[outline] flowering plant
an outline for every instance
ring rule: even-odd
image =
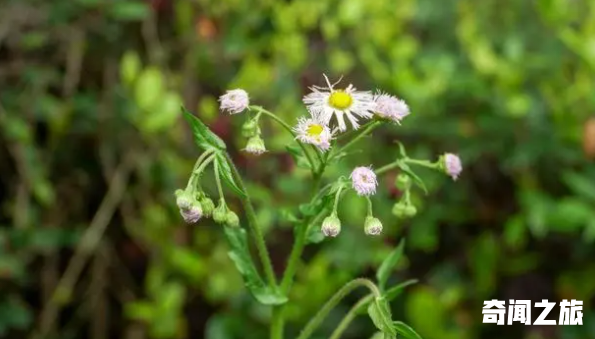
[[[247,288],[258,302],[272,306],[271,339],[283,338],[285,321],[284,310],[300,258],[312,232],[318,232],[327,237],[337,237],[341,231],[341,222],[338,213],[338,206],[343,196],[351,191],[367,201],[367,214],[363,221],[365,235],[380,236],[383,228],[381,220],[373,216],[373,196],[377,193],[378,182],[377,177],[398,168],[397,186],[403,191],[402,199],[394,204],[392,212],[398,218],[411,218],[418,213],[410,198],[410,192],[414,185],[425,190],[424,183],[411,166],[421,166],[441,171],[456,180],[463,169],[458,155],[447,153],[434,162],[409,158],[403,145],[399,144],[400,157],[376,169],[368,164],[357,167],[350,174],[325,182],[324,173],[327,168],[338,161],[364,137],[382,124],[399,125],[410,113],[408,105],[402,100],[388,94],[359,91],[351,85],[339,90],[325,76],[327,87],[312,86],[312,92],[303,98],[309,116],[299,118],[294,128],[281,117],[259,106],[251,105],[248,93],[241,89],[231,90],[220,97],[220,110],[234,115],[246,112],[247,119],[242,127],[242,135],[248,140],[244,152],[259,156],[265,155],[266,149],[259,124],[261,117],[267,117],[282,125],[293,136],[298,148],[290,148],[294,159],[311,171],[313,198],[299,207],[299,215],[292,217],[295,227],[295,241],[280,282],[274,272],[263,235],[247,190],[240,174],[226,150],[225,143],[192,114],[184,110],[185,115],[191,126],[196,144],[203,152],[198,158],[185,189],[176,190],[176,201],[183,219],[189,223],[196,223],[202,218],[211,217],[215,223],[221,224],[231,248],[229,255],[242,275]],[[370,293],[354,305],[329,338],[340,338],[352,319],[362,310],[366,310],[372,321],[384,338],[396,338],[398,333],[407,338],[419,338],[416,332],[404,323],[392,319],[389,303],[411,281],[390,287],[386,286],[391,271],[403,253],[403,241],[383,262],[376,273],[376,281],[364,278],[354,279],[339,289],[302,330],[298,339],[309,338],[325,317],[339,301],[357,287],[366,287]],[[209,166],[213,167],[218,196],[217,205],[201,187],[201,176]],[[227,205],[223,185],[227,185],[242,202],[246,221],[242,221]],[[241,225],[247,225],[258,252],[260,271],[250,255],[246,231]]]

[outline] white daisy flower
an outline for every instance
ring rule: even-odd
[[[344,132],[347,128],[344,117],[348,118],[354,130],[361,126],[358,122],[358,117],[368,119],[373,117],[373,113],[374,105],[373,96],[370,92],[358,91],[350,84],[346,89],[333,89],[334,84],[331,84],[325,74],[324,76],[329,88],[324,88],[316,86],[311,87],[312,92],[304,97],[303,100],[312,116],[328,126],[333,116],[336,115],[339,130]]]
[[[229,90],[223,95],[219,97],[220,104],[220,108],[222,111],[226,111],[231,114],[235,114],[240,113],[246,109],[249,105],[249,98],[248,94],[245,90],[241,89],[235,89],[233,90]]]
[[[404,101],[399,99],[391,95],[379,92],[374,97],[375,108],[374,109],[374,113],[379,116],[383,118],[392,120],[400,124],[401,120],[410,114],[409,106]]]
[[[316,119],[300,117],[296,126],[294,129],[297,135],[296,137],[299,141],[317,146],[322,152],[327,151],[330,147],[330,142],[332,138],[332,133],[329,127],[318,121]]]
[[[356,167],[352,172],[350,177],[352,181],[352,186],[359,196],[369,196],[375,194],[378,183],[374,171],[369,167],[362,167]]]

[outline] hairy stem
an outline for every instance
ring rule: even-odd
[[[296,231],[296,237],[295,242],[289,257],[287,267],[284,273],[281,285],[281,288],[284,293],[288,293],[296,271],[297,265],[300,259],[306,240],[307,232],[311,225],[314,225],[319,222],[321,218],[327,214],[327,210],[326,208],[321,211],[312,219],[299,225]]]
[[[398,161],[393,161],[395,162],[390,163],[375,170],[376,175],[380,175],[393,169],[397,168],[399,164]]]
[[[381,296],[379,289],[373,282],[368,279],[362,278],[358,278],[349,282],[340,289],[329,299],[312,319],[308,323],[301,332],[297,339],[305,339],[309,338],[335,306],[346,296],[358,287],[367,287],[375,298]]]
[[[338,154],[346,151],[352,147],[364,137],[374,130],[377,127],[382,123],[379,121],[373,121],[355,137],[352,139],[346,144],[341,148],[339,150],[336,154]]]
[[[212,155],[212,152],[213,151],[209,150],[200,155],[195,164],[193,168],[192,173],[187,185],[186,190],[190,189],[194,183],[198,184],[198,179],[200,175],[200,174],[209,163],[214,159],[214,155]],[[208,159],[204,159],[208,157]],[[210,157],[208,156],[211,155]]]
[[[439,166],[438,163],[434,162],[431,162],[427,160],[421,160],[406,158],[402,160],[404,161],[403,162],[408,164],[412,164],[425,167],[434,169],[438,167]]]
[[[222,203],[225,203],[225,199],[222,186],[221,183],[219,171],[219,167],[218,162],[215,162],[214,165],[214,172],[216,184],[218,191],[220,200],[224,202]]]
[[[270,330],[270,339],[283,339],[284,335],[283,331],[284,327],[283,306],[274,306],[272,312],[272,318]]]
[[[365,297],[361,298],[348,312],[344,317],[336,328],[331,335],[329,339],[340,339],[343,333],[357,316],[360,308],[369,303],[373,300],[373,295],[371,294]]]
[[[225,153],[226,158],[231,168],[233,177],[244,194],[244,195],[240,197],[248,219],[248,224],[259,255],[262,266],[269,284],[273,287],[277,285],[275,276],[270,258],[262,232],[258,224],[255,212],[249,195],[239,172],[228,153]]]

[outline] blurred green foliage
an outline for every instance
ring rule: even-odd
[[[309,85],[322,83],[321,72],[337,79],[342,74],[359,89],[382,89],[406,99],[413,111],[396,133],[381,129],[364,142],[363,151],[349,156],[328,177],[343,175],[354,165],[387,163],[399,153],[395,140],[405,143],[411,156],[436,158],[444,150],[460,153],[466,167],[456,184],[429,171],[424,177],[429,194],[413,197],[420,212],[412,221],[398,222],[389,211],[399,196],[392,177],[384,178],[374,213],[385,223],[383,239],[363,236],[364,203],[348,196],[341,204],[343,231],[339,238],[310,246],[290,298],[297,301],[286,310],[292,322],[289,338],[349,277],[370,275],[399,240],[407,236],[408,247],[394,281],[418,278],[421,283],[407,290],[392,303],[394,317],[406,321],[426,339],[470,338],[595,339],[595,246],[595,188],[594,137],[583,133],[595,119],[595,2],[586,0],[443,0],[298,0],[208,1],[10,0],[3,2],[0,21],[0,337],[19,338],[34,332],[51,334],[51,338],[106,337],[197,338],[263,338],[271,315],[248,295],[228,255],[222,229],[210,223],[184,226],[174,206],[173,191],[183,185],[197,155],[178,107],[182,101],[226,141],[247,178],[268,238],[275,267],[283,267],[292,235],[286,213],[307,199],[306,171],[295,167],[284,146],[292,140],[273,125],[263,126],[269,154],[257,159],[238,153],[245,146],[238,132],[242,121],[218,114],[217,98],[226,89],[240,87],[248,91],[253,100],[291,121],[306,112],[300,100]],[[567,297],[585,300],[584,327],[541,327],[481,325],[482,300],[495,299],[560,300]],[[373,324],[363,316],[351,326],[346,338],[361,338],[373,332]],[[356,299],[340,306],[324,324],[319,336],[330,332]]]

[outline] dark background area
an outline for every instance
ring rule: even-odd
[[[343,160],[329,175],[337,177],[366,162],[378,167],[393,160],[399,154],[395,141],[403,142],[411,156],[434,159],[444,152],[457,152],[463,160],[464,172],[456,183],[439,173],[421,171],[430,193],[416,192],[417,217],[404,221],[391,216],[391,207],[400,197],[393,172],[382,178],[374,209],[384,224],[383,238],[366,237],[363,232],[364,203],[348,196],[339,207],[344,229],[338,238],[308,247],[290,298],[288,338],[292,338],[315,311],[343,284],[355,276],[373,276],[375,268],[403,237],[407,240],[406,257],[390,281],[421,280],[392,302],[394,318],[407,322],[426,339],[595,339],[595,60],[595,2],[584,0],[515,1],[511,0],[308,0],[132,1],[82,0],[5,0],[0,3],[0,338],[27,338],[36,330],[52,338],[266,338],[270,309],[257,304],[247,292],[227,253],[228,248],[219,226],[209,221],[185,226],[176,209],[173,191],[184,186],[198,153],[178,106],[182,102],[224,139],[249,184],[276,268],[281,273],[292,242],[292,231],[282,212],[308,200],[307,171],[297,168],[284,148],[292,139],[267,120],[262,128],[269,153],[256,159],[240,152],[246,145],[239,132],[244,117],[218,113],[217,97],[232,87],[248,90],[252,101],[291,121],[307,112],[300,100],[310,85],[323,85],[322,72],[363,89],[388,91],[407,101],[413,113],[397,128],[382,128],[361,143],[361,151]],[[481,323],[484,299],[584,300],[583,326],[499,326]],[[324,323],[317,338],[325,338],[357,298],[347,298]],[[374,329],[368,317],[358,317],[344,338],[369,338]],[[242,211],[238,201],[230,199],[233,209]],[[558,306],[549,319],[557,318]]]

